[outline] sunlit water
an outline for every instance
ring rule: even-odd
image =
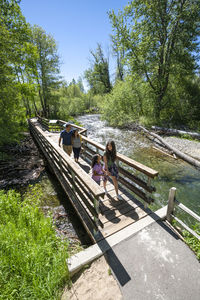
[[[88,129],[88,136],[103,145],[105,145],[108,140],[113,139],[115,142],[117,147],[117,151],[141,163],[158,171],[159,173],[158,177],[154,180],[154,186],[156,187],[156,191],[153,196],[155,203],[150,207],[154,210],[159,208],[167,204],[169,191],[170,187],[176,187],[177,191],[177,199],[199,215],[200,215],[200,172],[187,163],[179,159],[176,160],[158,152],[152,148],[153,144],[145,137],[141,133],[128,130],[115,128],[108,126],[106,122],[101,120],[99,115],[85,115],[77,118],[80,123],[86,128]],[[188,224],[193,221],[183,214],[181,214],[182,219],[187,220]]]

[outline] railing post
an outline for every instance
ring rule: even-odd
[[[72,187],[73,192],[75,192],[75,174],[71,169],[71,174],[73,182]]]
[[[95,196],[94,201],[94,207],[98,215],[99,216],[99,198],[98,200]],[[96,217],[94,215],[94,220],[97,226],[98,229],[99,223],[99,218],[100,217]]]
[[[151,185],[151,179],[148,175],[147,186],[150,187]],[[146,201],[144,205],[145,209],[148,207],[148,203]],[[147,199],[148,198],[149,198],[150,193],[148,192],[146,192]]]
[[[167,211],[167,216],[166,214],[167,221],[171,222],[170,223],[172,222],[172,218],[171,214],[172,214],[174,210],[175,200],[176,189],[177,188],[173,187],[169,190],[168,204]]]
[[[85,140],[83,143],[84,154],[83,152],[83,156],[85,160],[86,158],[86,146],[87,144]]]

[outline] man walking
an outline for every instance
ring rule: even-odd
[[[63,126],[66,128],[62,131],[61,131],[58,144],[59,144],[59,147],[61,147],[61,138],[62,140],[63,150],[70,156],[72,152],[72,136],[73,130],[71,130],[71,124],[69,123],[67,123]]]

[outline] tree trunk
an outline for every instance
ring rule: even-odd
[[[189,132],[181,130],[166,128],[154,126],[152,126],[152,129],[160,132],[163,133],[175,135],[181,135],[185,134],[190,135],[190,136],[195,138],[200,139],[200,133],[194,132]]]
[[[141,126],[138,127],[145,132],[145,134],[151,135],[152,136],[158,139],[163,145],[169,149],[179,157],[184,160],[196,167],[200,169],[200,162],[183,153],[170,145],[166,142],[158,135],[154,133],[148,131],[148,130]]]

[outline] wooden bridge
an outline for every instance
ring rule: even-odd
[[[59,134],[66,122],[59,120],[48,120],[40,117],[29,120],[30,131],[42,152],[47,160],[49,165],[64,189],[92,240],[96,242],[109,236],[121,230],[125,227],[139,220],[149,214],[152,211],[146,206],[154,201],[152,195],[155,189],[152,185],[152,181],[158,174],[158,172],[131,159],[117,152],[117,162],[119,170],[119,193],[124,200],[117,200],[115,196],[115,189],[111,182],[107,183],[108,194],[106,196],[102,186],[99,186],[91,177],[91,158],[96,153],[103,154],[105,147],[87,137],[87,129],[72,124],[72,127],[77,128],[82,136],[83,145],[82,150],[81,157],[78,164],[74,161],[73,157],[69,157],[58,145]]]

